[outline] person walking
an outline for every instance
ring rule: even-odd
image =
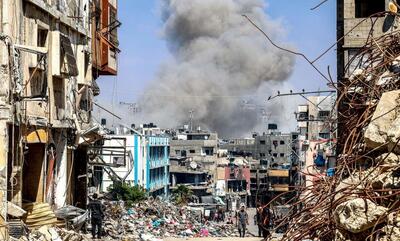
[[[247,212],[245,210],[245,206],[243,203],[239,212],[237,212],[236,217],[236,224],[237,224],[240,237],[245,237],[246,229],[246,225],[249,225],[249,221]]]
[[[94,198],[89,202],[89,206],[88,204],[90,214],[92,229],[92,236],[94,240],[96,237],[96,232],[97,234],[97,238],[101,240],[102,232],[102,224],[104,216],[103,206],[101,202],[98,200],[98,196],[95,192],[92,197]]]
[[[255,224],[257,225],[258,229],[258,237],[262,237],[263,233],[263,222],[262,218],[263,206],[262,208],[261,204],[259,204],[257,205],[256,214],[254,218],[255,220]]]

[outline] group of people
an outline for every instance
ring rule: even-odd
[[[271,228],[272,230],[274,221],[273,222],[274,216],[272,210],[266,206],[263,206],[259,204],[257,206],[256,214],[254,217],[255,224],[258,226],[258,234],[260,238],[261,236],[265,239],[269,237],[270,235],[270,230]],[[241,205],[241,206],[240,210],[236,213],[236,225],[237,225],[240,237],[245,237],[246,231],[249,224],[249,217],[247,211],[246,213],[245,205]]]

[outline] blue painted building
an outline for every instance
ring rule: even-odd
[[[146,136],[147,154],[146,162],[147,160],[146,169],[147,175],[146,188],[152,196],[168,195],[169,185],[169,138],[160,136]]]
[[[113,148],[108,151],[103,151],[103,160],[110,165],[113,175],[117,175],[126,182],[132,185],[136,185],[144,187],[151,196],[167,196],[169,188],[169,138],[160,135],[154,136],[147,136],[142,134],[124,133],[119,133],[119,135],[112,135],[109,139],[105,141],[105,146]],[[108,187],[112,184],[112,178],[107,171],[103,171],[100,178],[101,182],[101,190],[106,192]],[[125,158],[116,152],[116,148],[121,148],[117,150],[125,150],[126,156]]]

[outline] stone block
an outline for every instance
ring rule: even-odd
[[[384,93],[379,101],[370,123],[365,131],[364,137],[366,144],[369,149],[373,149],[377,148],[381,149],[390,150],[394,148],[394,152],[398,154],[400,153],[399,145],[396,147],[392,147],[397,143],[397,141],[400,137],[400,90],[397,90]]]
[[[357,198],[345,202],[337,206],[334,212],[334,216],[336,224],[340,227],[352,233],[359,233],[364,231],[374,226],[375,224],[380,223],[385,221],[384,215],[386,214],[387,208],[377,205],[370,200],[361,198]]]

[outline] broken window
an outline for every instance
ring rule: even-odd
[[[274,140],[273,143],[274,148],[276,149],[278,145],[278,141],[276,140]]]
[[[281,140],[280,143],[280,145],[285,145],[285,141]]]
[[[113,157],[113,165],[116,166],[125,166],[125,158],[123,157]]]
[[[285,154],[284,153],[280,153],[280,157],[285,157]]]
[[[79,104],[79,108],[82,110],[87,111],[91,111],[93,110],[92,101],[92,92],[90,88],[86,88],[82,91],[81,96],[82,94]],[[79,91],[80,89],[84,88],[84,85],[78,85],[78,87]]]
[[[277,157],[279,155],[277,153],[273,153],[273,157]]]
[[[260,140],[260,145],[265,145],[266,143],[266,141],[264,140]]]
[[[40,69],[36,68],[37,69],[31,68],[29,70],[31,78],[30,81],[30,92],[31,90],[30,96],[33,97],[41,97],[43,98],[47,96],[47,79],[46,72]]]
[[[195,150],[190,150],[190,153],[193,154],[195,153]]]
[[[60,35],[61,45],[61,73],[62,73],[68,76],[78,76],[78,70],[75,56],[73,51],[71,42],[68,36]]]
[[[385,11],[385,0],[355,0],[355,17],[358,18],[365,18],[377,13]]]
[[[265,157],[265,153],[260,153],[260,157]]]

